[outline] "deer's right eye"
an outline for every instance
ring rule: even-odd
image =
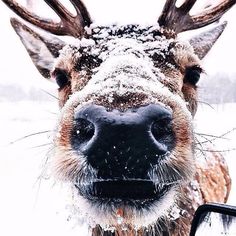
[[[196,85],[200,78],[200,76],[203,71],[203,70],[200,66],[196,65],[191,67],[186,68],[184,80],[184,82],[187,82],[193,85]]]
[[[60,69],[56,69],[53,73],[52,75],[58,85],[60,89],[63,89],[69,82],[69,76],[66,71]]]

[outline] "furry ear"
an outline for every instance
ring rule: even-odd
[[[43,36],[37,33],[33,30],[15,18],[11,18],[11,23],[14,29],[20,38],[31,58],[38,70],[42,75],[44,77],[48,79],[50,78],[50,71],[52,70],[55,58],[59,57],[59,51],[64,47],[65,43],[61,40],[55,37],[48,33],[47,36]]]
[[[227,24],[227,22],[223,22],[223,23],[215,27],[196,36],[195,36],[189,40],[189,42],[194,49],[194,51],[198,56],[201,59],[203,59],[210,50],[214,44],[220,36],[224,30]]]

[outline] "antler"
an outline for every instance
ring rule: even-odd
[[[195,15],[191,16],[189,13],[193,6],[197,0],[186,0],[180,7],[176,7],[176,0],[167,0],[165,4],[161,15],[158,20],[159,25],[168,30],[173,30],[177,34],[184,31],[196,29],[210,24],[220,19],[224,13],[232,7],[236,2],[236,0],[224,0],[219,4],[211,8],[205,9],[202,13]]]
[[[51,20],[41,18],[33,13],[29,12],[25,7],[21,6],[14,0],[2,0],[5,4],[19,16],[28,22],[55,35],[67,35],[75,37],[81,37],[84,33],[84,27],[91,25],[91,19],[89,14],[84,4],[79,0],[70,0],[76,11],[76,16],[74,16],[57,0],[44,0],[55,12],[60,18],[60,22],[55,22]]]

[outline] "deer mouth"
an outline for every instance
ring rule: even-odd
[[[95,203],[107,203],[120,205],[120,204],[124,205],[128,205],[130,206],[135,205],[135,207],[143,207],[154,202],[159,200],[167,194],[167,192],[175,185],[172,183],[160,184],[156,184],[150,180],[137,180],[101,180],[95,181],[85,186],[82,186],[78,184],[75,185],[81,195],[87,199]]]

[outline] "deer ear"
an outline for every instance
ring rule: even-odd
[[[65,43],[61,40],[49,34],[43,36],[37,33],[33,30],[24,24],[19,21],[15,18],[11,18],[11,23],[16,32],[17,33],[35,65],[40,73],[42,74],[42,76],[48,79],[50,78],[50,72],[52,69],[54,64],[55,58],[59,57],[59,52],[65,45]]]
[[[215,27],[196,36],[195,36],[189,40],[189,42],[193,48],[195,53],[197,54],[200,59],[203,59],[210,50],[214,44],[220,36],[224,30],[227,24],[227,22],[223,22],[223,23]]]

